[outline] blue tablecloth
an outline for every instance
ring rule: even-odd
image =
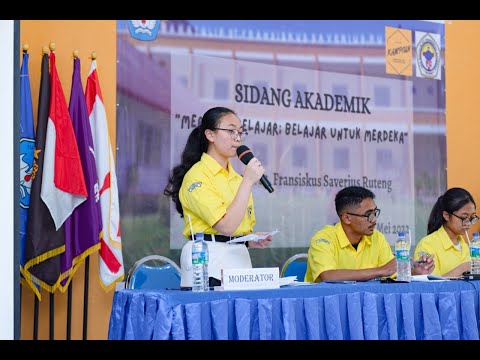
[[[212,291],[205,293],[194,293],[190,291],[170,290],[145,291],[139,290],[118,290],[114,295],[108,335],[109,339],[479,339],[479,305],[480,281],[419,282],[386,284],[375,281],[349,284],[332,284],[324,283],[307,286],[287,287],[271,290],[241,291]]]

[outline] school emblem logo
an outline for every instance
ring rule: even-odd
[[[328,240],[324,239],[318,239],[314,242],[319,243],[324,243],[328,245],[330,245],[330,242]]]
[[[35,140],[27,138],[22,138],[20,141],[20,203],[21,207],[27,209],[29,208],[31,188],[33,178],[32,177],[32,173],[34,160],[34,156]]]
[[[421,77],[441,80],[441,65],[440,38],[439,34],[426,33],[417,31],[415,34],[416,38],[416,76]]]
[[[142,41],[151,41],[156,39],[159,30],[160,24],[160,20],[128,20],[128,28],[131,36],[136,39]]]
[[[200,187],[201,187],[202,183],[200,182],[196,182],[192,184],[188,189],[189,192],[192,192],[195,188]]]

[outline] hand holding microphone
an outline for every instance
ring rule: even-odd
[[[241,145],[241,146],[237,148],[237,155],[240,160],[246,165],[249,165],[250,161],[255,158],[254,157],[254,156],[250,149],[246,146],[245,145]],[[265,176],[266,175],[262,175],[260,179],[260,181],[265,188],[266,188],[271,194],[274,190],[269,181]],[[258,159],[255,160],[259,162],[257,164],[256,162],[251,164],[251,167],[260,166],[261,168],[261,165],[258,160]],[[263,171],[265,170],[262,167]]]
[[[243,174],[244,179],[248,180],[249,182],[250,183],[255,184],[259,182],[262,175],[264,175],[265,171],[265,170],[262,165],[258,158],[254,157],[250,160],[250,161],[245,167]]]

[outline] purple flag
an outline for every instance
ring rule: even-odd
[[[69,111],[73,126],[83,169],[88,196],[86,201],[76,207],[72,214],[65,222],[65,252],[61,256],[62,280],[59,287],[62,292],[66,290],[77,268],[82,264],[86,257],[100,249],[100,241],[102,225],[98,179],[96,168],[94,148],[87,107],[81,81],[80,60],[75,57],[69,108]],[[79,174],[68,174],[73,177]]]

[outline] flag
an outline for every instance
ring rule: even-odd
[[[66,290],[73,276],[86,257],[100,249],[100,237],[102,229],[102,223],[99,196],[99,186],[95,160],[94,147],[85,97],[81,80],[80,59],[75,58],[69,107],[69,111],[77,143],[88,195],[88,199],[76,207],[71,216],[65,220],[65,251],[61,256],[62,280],[59,287],[62,292]],[[69,174],[73,176],[81,176],[77,174]]]
[[[108,131],[106,113],[97,72],[96,67],[96,60],[93,59],[86,86],[86,98],[96,157],[96,165],[100,188],[100,202],[103,228],[101,240],[101,247],[99,251],[99,272],[100,282],[103,288],[107,291],[114,287],[115,282],[123,280],[124,271],[120,227],[120,214],[118,196],[118,191],[114,160]]]
[[[28,212],[30,203],[32,179],[33,161],[35,147],[34,132],[34,126],[32,100],[29,73],[29,54],[25,52],[23,58],[20,74],[20,131],[19,135],[20,151],[20,219],[20,269],[23,269],[25,262],[25,246],[27,234]]]
[[[34,282],[36,282],[48,291],[54,292],[60,275],[60,259],[58,255],[65,251],[63,226],[57,231],[53,220],[47,207],[40,197],[43,177],[44,159],[47,125],[49,115],[50,93],[49,64],[49,57],[46,53],[42,57],[36,133],[30,205],[28,213],[29,218],[25,246],[25,263],[22,272],[25,279],[37,296],[41,300],[40,292]]]
[[[47,206],[58,230],[64,222],[72,213],[75,208],[87,199],[87,193],[83,171],[72,123],[56,68],[55,53],[51,52],[50,57],[50,76],[51,88],[49,117],[47,126],[42,187],[41,192],[41,198]]]

